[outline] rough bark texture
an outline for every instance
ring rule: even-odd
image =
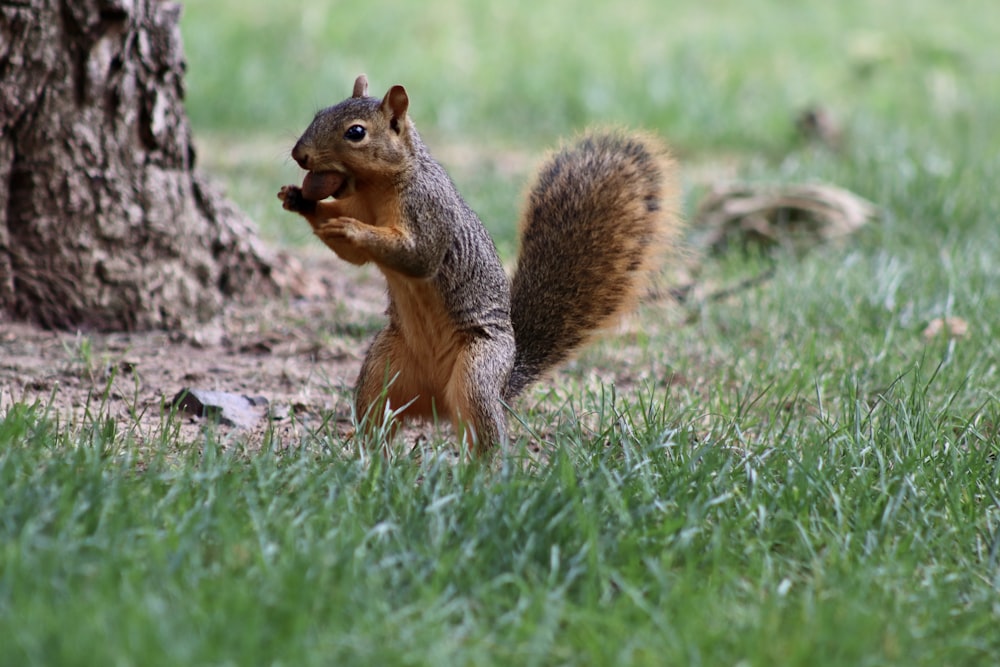
[[[194,171],[195,157],[183,104],[184,64],[179,26],[180,5],[156,0],[0,0],[0,316],[33,320],[47,327],[122,330],[178,327],[213,316],[228,299],[273,289],[270,264],[250,222]]]

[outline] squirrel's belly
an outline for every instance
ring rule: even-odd
[[[442,392],[450,379],[455,365],[464,346],[465,336],[457,330],[455,323],[446,310],[438,288],[427,281],[389,279],[389,294],[393,303],[394,323],[402,335],[410,354],[409,364],[421,375],[429,390],[435,393]]]

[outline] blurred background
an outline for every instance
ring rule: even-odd
[[[266,239],[292,245],[309,241],[308,230],[281,211],[274,194],[282,183],[301,181],[302,172],[287,158],[289,149],[316,111],[349,95],[355,75],[367,72],[373,96],[400,82],[408,88],[413,120],[509,256],[519,197],[526,179],[545,150],[588,124],[610,124],[645,128],[665,135],[683,162],[689,212],[706,184],[726,178],[836,182],[888,208],[907,228],[882,225],[874,240],[880,244],[899,231],[903,244],[916,243],[913,225],[939,233],[972,228],[986,211],[960,195],[995,177],[1000,144],[996,131],[1000,97],[1000,45],[995,28],[1000,9],[992,0],[851,0],[791,3],[784,0],[706,0],[698,3],[652,0],[606,3],[512,0],[488,3],[453,0],[338,2],[319,0],[195,0],[185,3],[182,25],[188,62],[187,101],[202,166],[222,178],[232,196],[258,222]]]

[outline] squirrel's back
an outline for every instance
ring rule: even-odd
[[[505,398],[511,399],[542,374],[566,359],[598,330],[611,324],[638,299],[658,258],[680,231],[679,196],[675,164],[664,145],[653,137],[615,131],[591,132],[555,153],[540,170],[536,183],[529,192],[522,219],[521,246],[512,283],[511,316],[517,351]]]

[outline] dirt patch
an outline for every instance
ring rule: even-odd
[[[15,403],[40,403],[62,423],[75,425],[106,414],[132,429],[139,438],[148,440],[163,427],[165,413],[178,392],[191,388],[264,397],[271,420],[263,419],[257,430],[285,423],[306,429],[313,420],[322,419],[325,427],[347,431],[350,421],[350,391],[368,340],[382,323],[385,298],[383,283],[375,271],[355,270],[341,271],[334,262],[315,259],[300,274],[309,278],[294,290],[303,296],[259,303],[251,307],[232,305],[218,320],[195,330],[176,332],[121,333],[73,333],[49,331],[19,322],[0,321],[0,417]],[[181,415],[181,437],[196,439],[205,421],[191,415]]]

